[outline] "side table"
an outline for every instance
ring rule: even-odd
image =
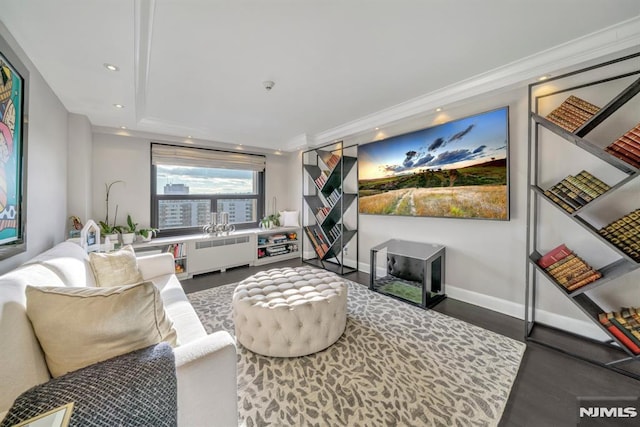
[[[391,239],[372,248],[370,252],[370,289],[378,292],[424,308],[431,308],[445,298],[445,247],[441,245],[395,239]],[[387,263],[384,269],[382,263]]]

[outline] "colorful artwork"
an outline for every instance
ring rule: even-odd
[[[20,209],[21,205],[21,171],[23,99],[24,83],[22,78],[5,57],[0,52],[0,244],[7,244],[21,239],[21,233],[20,218],[22,213]]]
[[[508,106],[499,109],[364,145],[358,146],[359,212],[363,214],[473,218],[509,220],[508,173]]]

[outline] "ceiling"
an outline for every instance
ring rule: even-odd
[[[145,132],[274,149],[291,149],[302,143],[312,143],[323,133],[383,110],[490,71],[640,15],[639,0],[482,0],[137,0],[1,0],[0,18],[70,113],[85,114],[94,126]],[[270,92],[262,85],[267,79],[276,83]],[[105,63],[117,65],[119,72],[107,71]]]

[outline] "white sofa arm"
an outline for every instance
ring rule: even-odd
[[[174,258],[170,253],[164,253],[160,254],[156,254],[137,257],[138,268],[142,275],[144,280],[146,281],[162,275],[173,274],[175,273]]]
[[[178,426],[238,426],[237,391],[237,359],[235,343],[231,335],[225,331],[219,331],[185,344],[174,349],[178,388]]]

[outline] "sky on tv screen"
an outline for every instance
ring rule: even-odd
[[[365,180],[396,176],[428,169],[457,169],[507,157],[508,125],[508,107],[499,109],[383,140],[358,146],[358,157],[359,179]]]

